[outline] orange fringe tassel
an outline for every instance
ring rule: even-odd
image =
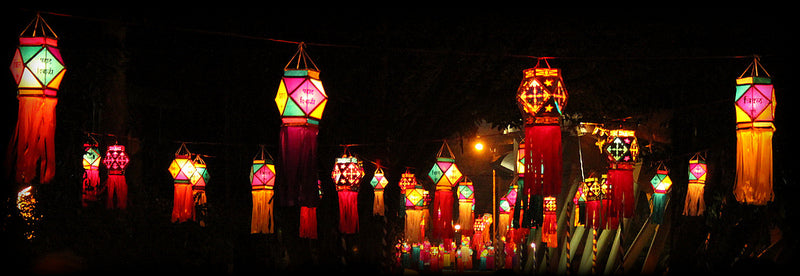
[[[40,183],[49,183],[55,176],[55,164],[54,137],[56,124],[55,109],[57,102],[57,98],[41,97],[19,97],[18,119],[13,140],[9,146],[9,153],[16,152],[15,169],[15,181],[28,184],[38,179]]]

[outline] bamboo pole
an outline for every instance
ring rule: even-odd
[[[581,225],[576,227],[571,238],[568,242],[569,242],[569,252],[565,254],[567,254],[570,256],[575,256],[576,252],[580,249],[581,242],[583,241],[583,237],[585,232],[585,227]],[[567,260],[567,256],[562,255],[559,262],[559,267],[558,274],[561,275],[569,274],[571,271],[571,265],[572,259]]]
[[[652,241],[643,265],[642,270],[642,274],[648,275],[654,272],[659,261],[665,243],[669,235],[670,231],[670,222],[671,212],[667,212],[666,210],[669,205],[669,199],[668,197],[665,207],[665,212],[664,219],[661,225],[657,228]]]
[[[620,253],[621,250],[620,247],[622,229],[621,228],[617,230],[610,253],[605,266],[604,273],[605,275],[609,275],[615,271],[617,267],[617,260],[621,254]]]
[[[621,267],[623,273],[629,272],[637,261],[638,257],[645,246],[649,242],[652,237],[658,226],[658,225],[650,222],[650,217],[645,222],[637,235],[625,254],[623,263]]]
[[[578,274],[583,275],[592,273],[594,254],[595,256],[596,243],[595,234],[596,230],[592,229],[587,229],[587,233],[583,252],[580,265],[579,264]]]

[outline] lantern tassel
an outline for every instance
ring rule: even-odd
[[[185,183],[177,182],[174,185],[174,195],[172,217],[171,221],[174,223],[179,223],[187,221],[193,218],[193,206],[194,202],[192,196],[192,186],[189,182]]]
[[[421,228],[421,223],[424,219],[424,210],[414,209],[407,209],[405,219],[405,237],[407,241],[413,243],[417,243],[422,242],[422,233]]]
[[[357,197],[358,193],[356,191],[348,190],[340,190],[338,193],[340,214],[339,219],[339,229],[341,233],[348,234],[353,234],[358,232],[359,228],[359,220],[357,206]]]
[[[633,175],[633,170],[629,166],[623,167],[625,165],[618,165],[617,169],[611,168],[608,172],[608,182],[613,188],[613,195],[614,200],[610,203],[613,204],[612,209],[618,211],[620,216],[627,218],[633,217],[634,211]]]
[[[506,237],[506,236],[508,232],[511,220],[511,215],[508,213],[502,213],[498,214],[498,219],[497,228],[496,230],[499,237]]]
[[[651,218],[653,223],[658,224],[662,224],[666,205],[666,194],[660,193],[654,193],[652,197],[652,209]]]
[[[550,196],[557,196],[560,194],[562,182],[562,160],[561,129],[559,125],[530,125],[525,127],[525,145],[547,145],[545,146],[532,146],[525,151],[526,155],[525,160],[526,165],[524,182],[527,190],[532,194]],[[537,177],[540,178],[537,182]]]
[[[317,239],[317,217],[316,207],[301,206],[300,213],[300,221],[299,234],[301,238]]]
[[[274,190],[266,189],[260,189],[258,190],[253,190],[252,195],[253,205],[251,223],[251,233],[254,234],[259,233],[270,234],[274,233],[273,201]]]
[[[705,209],[704,194],[704,184],[690,183],[688,187],[683,214],[687,216],[699,216],[703,215]]]
[[[458,222],[461,228],[462,235],[467,237],[472,235],[473,229],[474,217],[472,209],[472,202],[467,202],[459,201],[459,217]]]
[[[205,220],[207,208],[207,201],[206,194],[204,190],[193,190],[193,205],[192,220],[198,222],[201,227],[205,227]]]
[[[373,215],[384,216],[385,216],[384,190],[377,190],[377,188],[374,192],[373,209]]]
[[[125,176],[121,174],[109,174],[107,181],[107,198],[106,205],[107,209],[119,209],[124,210],[127,206],[127,186]]]
[[[99,200],[102,192],[100,184],[99,169],[95,168],[85,170],[83,177],[82,185],[83,189],[82,196],[82,206],[87,207],[90,202],[95,202]]]
[[[542,225],[542,241],[547,244],[545,245],[550,248],[554,248],[558,247],[557,236],[557,221],[555,212],[545,212]]]
[[[9,145],[9,154],[16,151],[15,172],[15,178],[18,183],[32,183],[36,178],[41,183],[49,183],[55,175],[55,162],[54,139],[56,123],[55,115],[55,109],[58,99],[49,97],[27,97],[19,97],[18,119],[13,139]]]
[[[735,186],[733,192],[737,200],[742,203],[754,205],[764,205],[773,200],[774,196],[773,191],[773,172],[772,140],[774,128],[747,128],[747,129],[737,129],[737,158],[736,162],[737,166]]]
[[[590,200],[585,203],[586,215],[585,219],[586,221],[586,226],[595,229],[599,228],[603,225],[603,221],[600,219],[603,219],[601,207],[601,202],[598,200]]]
[[[452,230],[453,208],[453,192],[450,190],[439,189],[435,191],[432,229],[433,227],[432,238],[437,240],[452,239],[453,229]]]

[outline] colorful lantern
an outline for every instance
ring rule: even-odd
[[[737,152],[736,167],[736,180],[733,192],[737,200],[741,203],[755,205],[764,205],[772,201],[774,197],[773,188],[773,160],[772,139],[775,129],[773,121],[777,102],[771,76],[763,69],[757,56],[748,68],[736,81],[735,109],[736,117]],[[764,75],[759,75],[759,71],[764,71]]]
[[[348,234],[353,234],[359,231],[359,222],[357,204],[357,196],[361,181],[364,175],[364,170],[360,161],[355,157],[348,154],[346,149],[342,157],[337,158],[331,175],[336,187],[339,201],[339,229],[341,233]]]
[[[575,205],[574,211],[573,226],[581,226],[585,225],[586,221],[586,194],[584,191],[585,185],[582,184],[577,187],[576,193],[573,199],[574,207]]]
[[[207,216],[207,200],[205,190],[206,185],[210,178],[206,164],[199,154],[196,154],[193,163],[196,169],[190,178],[190,182],[192,186],[193,210],[192,219],[200,224],[200,226],[205,226],[205,219]]]
[[[614,223],[608,222],[611,216],[609,211],[611,207],[609,203],[605,198],[610,196],[610,188],[607,186],[609,182],[605,179],[605,175],[599,178],[593,174],[584,180],[583,184],[583,190],[585,197],[586,216],[585,219],[586,226],[594,229],[607,228],[613,228],[608,226]]]
[[[497,229],[499,237],[505,237],[507,233],[511,226],[511,217],[515,211],[515,207],[516,203],[518,186],[517,187],[517,182],[512,182],[509,186],[508,190],[501,198],[498,204],[498,220]]]
[[[107,200],[106,205],[108,209],[118,208],[119,209],[126,209],[127,205],[127,185],[125,177],[125,171],[130,161],[124,146],[115,144],[108,147],[108,149],[104,158],[103,162],[107,169],[108,176],[106,185],[107,189]]]
[[[401,188],[404,195],[406,211],[405,222],[405,239],[409,242],[414,243],[423,241],[425,220],[427,219],[427,209],[428,191],[424,189],[424,187],[418,183],[414,174],[410,172],[410,169],[406,169],[406,172],[402,174],[401,181]]]
[[[274,233],[274,221],[273,206],[274,186],[276,177],[275,168],[272,158],[268,156],[262,146],[261,154],[256,156],[253,161],[250,172],[250,179],[253,207],[252,205],[251,234],[261,233],[270,234]]]
[[[696,153],[689,161],[688,174],[688,186],[683,213],[683,215],[690,216],[698,216],[703,215],[705,209],[704,194],[705,185],[707,174],[707,165],[704,157],[700,153]]]
[[[58,45],[58,37],[38,13],[35,19],[24,29],[19,38],[19,45],[14,54],[10,68],[14,79],[17,85],[17,97],[19,101],[18,118],[14,136],[9,147],[10,151],[16,152],[15,167],[15,180],[19,183],[32,183],[37,180],[41,183],[49,183],[55,174],[54,130],[56,126],[55,109],[57,102],[57,93],[66,70]]]
[[[384,191],[387,184],[388,186],[388,181],[384,174],[380,163],[376,163],[377,167],[370,182],[370,183],[373,188],[374,195],[373,206],[373,215],[385,216]]]
[[[82,164],[84,171],[82,183],[82,199],[81,197],[82,206],[87,207],[89,202],[95,202],[99,200],[102,192],[102,188],[100,184],[99,167],[101,160],[101,156],[98,147],[98,143],[93,138],[92,141],[84,143],[84,153],[82,157]]]
[[[175,157],[168,168],[168,170],[173,178],[174,190],[172,217],[171,222],[184,222],[192,219],[194,214],[194,204],[191,178],[195,173],[196,167],[192,159],[192,155],[186,147],[183,143],[176,152]]]
[[[557,233],[556,202],[556,197],[548,196],[543,199],[544,204],[543,211],[542,241],[545,243],[547,247],[553,248],[557,247],[558,243]]]
[[[632,218],[634,211],[635,201],[633,189],[633,165],[637,161],[639,149],[638,143],[634,130],[620,128],[607,131],[609,132],[601,147],[609,161],[608,180],[609,184],[613,189],[612,204],[611,208],[619,213],[617,217]]]
[[[327,101],[327,96],[319,77],[319,71],[304,50],[305,43],[299,43],[298,50],[286,66],[275,99],[282,122],[280,133],[280,152],[282,157],[275,188],[276,192],[282,196],[277,197],[281,206],[295,206],[316,208],[320,202],[317,169],[317,138],[319,123]],[[300,227],[300,233],[307,233],[311,236],[316,236],[316,221],[309,217],[303,217],[310,212],[301,212]],[[289,68],[294,61],[294,68]]]
[[[652,203],[652,209],[651,218],[653,223],[660,224],[663,222],[663,217],[666,206],[667,194],[671,188],[672,182],[668,174],[669,173],[667,169],[663,164],[659,164],[655,176],[651,180],[651,184],[653,188]]]
[[[437,154],[436,160],[428,175],[435,185],[432,225],[433,230],[432,235],[432,239],[441,240],[448,243],[453,237],[454,232],[452,228],[453,212],[453,199],[454,201],[453,189],[463,176],[455,162],[454,156],[446,141],[445,141]]]
[[[463,177],[458,186],[457,189],[459,201],[459,216],[458,223],[464,236],[470,236],[473,231],[474,215],[473,211],[475,199],[474,196],[474,189],[473,182],[466,177]]]

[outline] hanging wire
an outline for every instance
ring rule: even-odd
[[[305,50],[305,42],[300,42],[298,46],[298,50],[297,51],[284,68],[284,70],[288,70],[292,63],[295,62],[294,69],[296,70],[305,69],[313,69],[308,66],[310,65],[312,66],[314,71],[319,71],[316,65],[310,57]],[[302,69],[301,67],[302,64]]]
[[[36,36],[50,37],[58,39],[57,35],[41,16],[41,15],[38,11],[35,17],[26,27],[20,34],[20,37],[24,37],[27,35],[25,34],[28,30],[32,31],[29,37],[38,37]],[[42,33],[37,35],[37,32]],[[33,26],[33,28],[30,27]]]

